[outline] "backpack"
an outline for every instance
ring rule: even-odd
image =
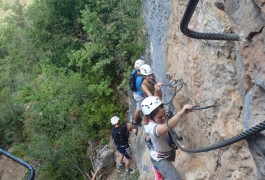
[[[136,79],[138,75],[137,72],[137,70],[133,70],[130,76],[129,82],[129,86],[130,88],[133,92],[137,91],[136,83]]]

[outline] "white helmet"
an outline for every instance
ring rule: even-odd
[[[145,64],[145,61],[141,59],[140,59],[136,60],[136,61],[134,66],[136,70],[140,70],[140,67]]]
[[[141,106],[142,112],[145,114],[143,115],[148,115],[154,110],[162,104],[162,102],[158,97],[154,96],[150,96],[146,98],[142,101]]]
[[[151,65],[145,64],[140,67],[140,71],[141,75],[148,75],[153,74],[152,68],[149,66]]]
[[[119,122],[120,118],[117,116],[113,116],[111,119],[111,124],[114,125],[115,125]]]

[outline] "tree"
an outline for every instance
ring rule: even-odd
[[[41,179],[85,179],[86,174],[91,166],[87,159],[86,144],[87,140],[99,143],[106,143],[110,135],[110,117],[117,114],[125,119],[127,104],[123,101],[117,88],[127,72],[128,68],[143,51],[144,46],[143,33],[143,26],[140,9],[140,1],[118,0],[107,1],[101,0],[74,1],[70,0],[44,0],[36,1],[26,10],[20,5],[13,6],[14,14],[1,23],[0,38],[0,61],[1,65],[0,78],[0,112],[0,122],[2,126],[0,130],[0,137],[8,140],[6,145],[18,143],[16,152],[27,155],[30,160],[38,161],[37,177]],[[23,139],[18,142],[15,138],[19,136]]]

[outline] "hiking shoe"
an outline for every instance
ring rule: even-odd
[[[116,164],[116,168],[119,169],[121,169],[125,167],[125,163],[121,163],[123,164]]]
[[[135,170],[130,168],[127,170],[126,168],[126,174],[132,174],[136,171]]]

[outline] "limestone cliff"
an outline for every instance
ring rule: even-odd
[[[185,36],[180,30],[180,23],[188,3],[186,0],[171,1],[167,0],[142,0],[144,18],[148,35],[150,49],[147,56],[151,63],[158,80],[166,84],[172,79],[182,78],[186,84],[178,93],[173,102],[176,112],[186,103],[203,106],[213,104],[217,104],[215,108],[196,112],[188,116],[179,123],[176,129],[183,137],[182,146],[193,148],[210,145],[234,136],[248,129],[265,120],[265,35],[264,31],[265,19],[265,0],[207,0],[199,1],[188,28],[198,32],[225,33],[234,33],[243,38],[239,41],[224,41],[195,39]],[[178,150],[176,160],[174,164],[184,179],[265,179],[264,146],[264,132],[249,138],[217,150],[196,154],[186,153]],[[140,179],[154,179],[148,151],[144,146],[143,137],[145,133],[141,131],[137,139],[137,146],[136,151],[138,168],[140,169]],[[163,100],[168,101],[173,93],[166,86],[163,90]]]

